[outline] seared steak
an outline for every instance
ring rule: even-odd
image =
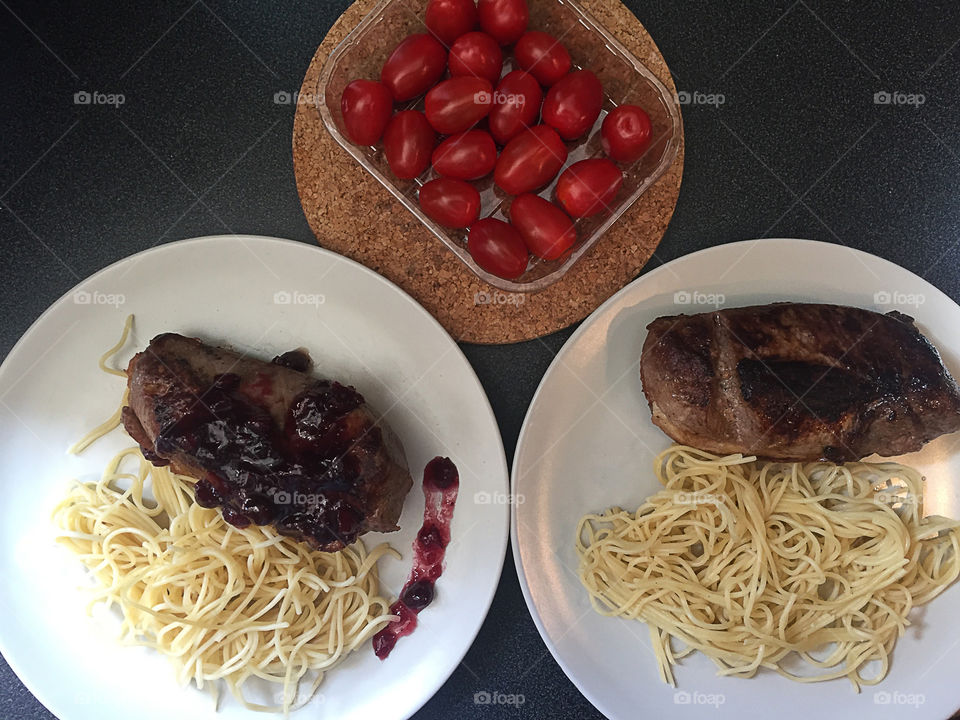
[[[889,457],[917,450],[934,438],[960,429],[960,392],[932,344],[917,330],[911,317],[895,312],[884,315],[862,309],[822,304],[775,303],[771,305],[721,310],[704,314],[661,317],[649,325],[640,363],[641,382],[656,424],[675,441],[715,453],[745,453],[783,461],[850,461],[875,453]]]
[[[123,424],[150,461],[196,479],[196,502],[206,507],[221,507],[224,519],[238,527],[272,524],[279,532],[306,541],[318,549],[335,550],[354,541],[364,531],[396,531],[404,500],[412,484],[401,443],[384,422],[378,422],[356,389],[309,375],[311,361],[303,350],[284,354],[267,363],[190,338],[168,333],[153,338],[146,350],[132,357],[128,367],[129,405],[123,409]]]

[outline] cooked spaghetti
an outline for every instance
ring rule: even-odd
[[[99,483],[76,483],[53,513],[56,521],[66,533],[57,540],[76,552],[101,585],[92,595],[91,608],[99,602],[118,607],[123,617],[121,636],[129,642],[153,647],[171,659],[180,682],[214,689],[221,678],[237,699],[252,710],[287,712],[311,699],[325,674],[392,619],[388,601],[378,595],[377,561],[385,554],[399,555],[385,543],[368,552],[360,541],[336,553],[317,552],[266,527],[237,528],[224,521],[219,510],[202,508],[194,502],[192,480],[151,464],[136,446],[120,452],[108,464]],[[248,701],[243,686],[253,677],[282,685],[282,701],[268,705]],[[119,426],[119,412],[76,445],[80,450]],[[130,328],[129,318],[120,343],[100,361],[104,370],[106,357],[122,348]]]
[[[633,513],[617,508],[581,518],[576,539],[580,578],[597,612],[647,622],[662,680],[675,685],[672,666],[681,658],[697,650],[714,660],[721,675],[751,677],[764,667],[803,683],[848,677],[856,687],[878,683],[887,673],[893,646],[909,624],[908,612],[944,591],[960,574],[960,522],[937,516],[922,517],[922,477],[916,470],[894,463],[832,465],[827,463],[771,463],[737,455],[723,457],[676,445],[656,458],[655,471],[664,489],[650,497]]]

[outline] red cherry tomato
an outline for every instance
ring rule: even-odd
[[[536,195],[526,193],[515,198],[512,202],[509,212],[511,224],[517,229],[531,253],[546,260],[552,260],[560,257],[576,242],[576,232],[572,221],[562,210],[552,203]]]
[[[553,129],[543,125],[539,125],[524,131],[512,139],[503,149],[494,170],[494,182],[508,194],[517,195],[535,190],[547,184],[557,173],[567,159],[567,149],[561,138]]]
[[[425,214],[439,224],[451,228],[465,228],[471,225],[479,216],[481,201],[479,193],[472,185],[461,180],[450,178],[437,178],[423,185],[419,191],[419,203]]]
[[[381,69],[381,81],[391,92],[395,101],[401,102],[409,100],[424,93],[440,79],[444,72],[447,59],[447,52],[443,45],[432,35],[425,33],[410,35],[397,46]]]
[[[427,27],[445,46],[449,47],[460,36],[474,29],[477,24],[477,12],[474,0],[430,0],[426,6],[425,15],[425,23]]]
[[[492,36],[502,45],[509,45],[515,43],[522,35],[526,29],[529,18],[529,10],[525,0],[478,0],[478,13],[480,25],[482,30]]]
[[[494,141],[488,132],[480,130],[472,130],[447,138],[435,149],[432,156],[432,164],[437,173],[444,176],[465,180],[473,180],[478,179],[490,173],[496,164],[497,152]]]
[[[474,76],[486,79],[493,85],[497,83],[500,77],[503,63],[503,53],[497,41],[488,34],[481,32],[469,32],[459,37],[450,47],[448,66],[452,76]]]
[[[442,82],[430,89],[425,98],[425,114],[432,127],[441,134],[448,135],[466,131],[486,116],[490,111],[492,104],[492,84],[483,78],[468,76],[457,76]]]
[[[515,70],[504,76],[494,93],[494,103],[488,118],[489,129],[497,143],[504,145],[524,129],[535,123],[540,109],[542,94],[539,84],[533,76],[521,70]]]
[[[571,58],[566,48],[555,38],[547,33],[536,31],[529,31],[524,34],[516,44],[513,52],[520,67],[529,72],[544,86],[552,86],[569,72],[571,68]]]
[[[431,154],[435,143],[435,134],[423,113],[415,110],[409,110],[396,113],[388,124],[383,139],[385,156],[392,171],[399,179],[410,179],[417,177],[429,166]]]
[[[609,208],[623,181],[623,173],[607,158],[586,159],[573,164],[561,173],[556,186],[556,196],[559,203],[568,214],[575,218],[593,215]]]
[[[652,128],[649,116],[642,108],[634,105],[620,105],[606,116],[601,127],[601,143],[606,154],[616,162],[630,163],[642,156],[649,146],[652,138]]]
[[[599,115],[603,99],[601,83],[590,70],[581,70],[566,75],[549,89],[545,99],[542,112],[543,122],[553,127],[566,140],[572,140],[581,136],[591,128]]]
[[[360,79],[353,81],[346,86],[341,96],[341,110],[347,135],[355,143],[361,145],[374,145],[380,140],[393,112],[393,98],[388,88],[379,82]]]
[[[507,223],[493,218],[484,218],[471,225],[468,238],[468,250],[476,263],[483,269],[490,273],[506,279],[515,279],[525,271],[528,261],[527,249],[519,233]]]

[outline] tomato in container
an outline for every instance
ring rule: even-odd
[[[425,24],[430,31],[445,46],[449,48],[458,37],[475,29],[478,21],[477,9],[474,0],[429,0],[425,10]]]
[[[536,190],[546,185],[561,169],[567,158],[567,148],[560,136],[549,126],[539,125],[522,132],[512,139],[503,149],[494,170],[494,183],[508,194],[515,195]]]
[[[407,110],[395,114],[388,124],[383,136],[384,153],[391,170],[399,179],[410,179],[417,177],[429,166],[436,139],[435,133],[423,113],[415,110]]]
[[[594,158],[580,161],[573,164],[561,173],[556,186],[556,197],[558,202],[569,215],[575,218],[591,216],[608,209],[613,205],[614,199],[623,182],[623,172],[607,158]]]
[[[510,223],[518,230],[530,253],[546,260],[554,260],[564,255],[576,242],[576,231],[572,220],[565,212],[552,203],[534,194],[526,193],[517,197],[512,201],[509,211]]]
[[[468,227],[476,221],[480,213],[481,201],[479,193],[470,183],[452,178],[438,178],[424,184],[419,191],[419,203],[425,214],[439,224],[454,229]]]
[[[470,32],[460,36],[451,46],[448,58],[448,66],[451,76],[476,76],[488,80],[492,85],[496,85],[500,78],[503,64],[503,53],[497,41],[488,34],[481,32]]]
[[[533,75],[540,84],[548,87],[553,85],[566,75],[570,70],[572,65],[571,58],[567,49],[561,42],[551,35],[538,31],[528,31],[519,39],[514,49],[514,56],[520,67]]]
[[[484,218],[473,223],[470,227],[468,239],[468,251],[479,267],[492,274],[507,279],[513,279],[522,275],[528,265],[528,253],[525,243],[516,229],[506,222],[492,218]]]
[[[595,74],[588,70],[580,70],[568,74],[551,87],[545,98],[542,111],[543,122],[556,130],[565,141],[575,140],[588,132],[599,116],[603,100],[602,87]]]
[[[498,144],[503,145],[528,127],[535,125],[540,112],[542,93],[540,85],[533,76],[523,70],[515,70],[505,75],[496,88],[493,99],[493,106],[488,117],[488,127],[491,134]]]
[[[432,163],[434,170],[441,175],[462,180],[475,180],[485,176],[494,169],[497,158],[497,149],[494,141],[489,132],[481,130],[471,130],[450,137],[440,143],[433,152]]]
[[[370,80],[360,79],[347,84],[341,96],[341,112],[348,137],[354,142],[360,145],[374,145],[380,140],[393,113],[393,98],[389,89],[382,83]]]
[[[482,30],[492,36],[502,45],[511,45],[521,38],[527,27],[529,20],[529,9],[525,0],[479,0],[477,8],[480,25]]]
[[[630,163],[640,158],[650,146],[652,139],[652,125],[648,114],[639,106],[626,104],[619,106],[606,115],[601,126],[601,143],[605,153],[615,162]]]
[[[493,88],[490,82],[482,78],[470,76],[457,76],[439,83],[429,90],[426,95],[424,112],[431,126],[438,132],[445,135],[455,134],[468,130],[489,114],[492,106],[492,96]]]
[[[446,68],[447,58],[447,49],[433,35],[426,33],[409,35],[396,47],[382,67],[380,80],[391,92],[395,101],[404,102],[423,94],[440,80]]]

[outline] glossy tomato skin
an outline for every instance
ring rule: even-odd
[[[498,144],[503,145],[521,132],[535,123],[539,113],[542,100],[542,91],[538,82],[533,76],[523,70],[516,70],[505,75],[496,88],[493,99],[494,103],[488,118],[489,131]]]
[[[346,86],[341,96],[341,110],[347,135],[355,143],[361,145],[374,145],[380,140],[393,112],[393,98],[388,88],[381,83],[369,80],[359,79],[353,81]]]
[[[475,29],[478,21],[477,10],[474,0],[430,0],[426,6],[425,15],[425,24],[432,34],[446,47],[450,47],[456,39],[462,35]]]
[[[483,269],[490,273],[506,279],[515,279],[525,272],[528,260],[527,248],[517,230],[507,223],[493,218],[484,218],[473,223],[470,227],[468,239],[468,250],[476,263]]]
[[[436,172],[443,176],[466,180],[474,180],[485,176],[491,172],[496,164],[497,154],[495,142],[488,132],[481,130],[471,130],[450,137],[440,143],[434,151],[431,162]]]
[[[517,195],[535,190],[547,184],[560,170],[567,158],[567,148],[558,134],[551,127],[539,125],[522,132],[511,140],[503,149],[494,170],[494,180],[497,186],[509,194]]]
[[[519,39],[514,49],[514,55],[520,67],[529,72],[543,85],[548,87],[553,85],[566,75],[570,70],[572,65],[570,56],[565,46],[552,36],[546,33],[537,31],[528,31]]]
[[[499,80],[503,64],[503,53],[497,41],[488,34],[481,32],[470,32],[461,36],[451,45],[448,60],[448,66],[452,76],[475,76],[483,78],[495,85]]]
[[[476,221],[479,215],[481,204],[479,192],[467,182],[452,178],[437,178],[423,185],[419,191],[419,203],[425,214],[439,224],[449,228],[467,228]]]
[[[649,147],[652,139],[652,125],[648,115],[640,106],[630,105],[620,105],[606,116],[601,126],[601,144],[606,154],[616,162],[627,163],[633,162],[644,154]]]
[[[415,110],[406,110],[398,113],[391,118],[384,133],[383,139],[385,156],[392,171],[399,179],[411,179],[420,175],[429,165],[436,138],[434,132],[423,113]]]
[[[511,225],[516,228],[531,253],[546,260],[557,259],[566,253],[576,241],[576,230],[570,217],[554,204],[534,194],[526,193],[514,198],[509,211]]]
[[[557,201],[569,215],[576,218],[594,215],[608,208],[613,201],[623,182],[623,173],[607,158],[596,158],[579,161],[568,168],[559,176],[556,188]]]
[[[590,70],[581,70],[567,74],[550,88],[544,101],[542,114],[543,122],[551,126],[566,140],[573,140],[580,137],[590,129],[599,115],[603,100],[601,83]]]
[[[525,0],[478,0],[478,14],[480,26],[482,30],[492,36],[502,45],[510,45],[518,41],[525,31],[529,20],[529,9]]]
[[[485,79],[471,76],[457,76],[441,82],[428,91],[425,100],[425,111],[427,119],[436,131],[445,135],[451,135],[468,130],[489,114],[492,104],[492,84]]]
[[[390,55],[381,71],[381,81],[391,92],[395,101],[402,102],[412,99],[424,93],[440,79],[444,72],[447,60],[447,50],[432,34],[423,33],[410,35],[401,42]]]

